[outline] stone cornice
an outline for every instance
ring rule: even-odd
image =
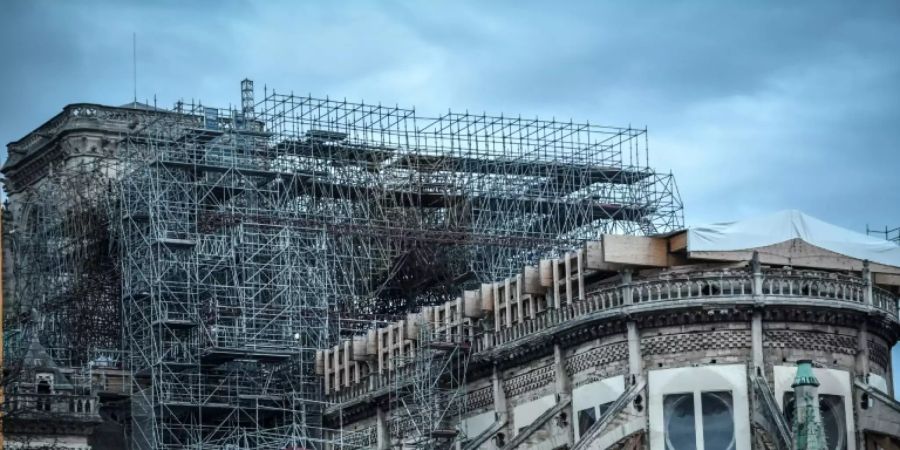
[[[60,144],[61,140],[67,136],[79,132],[112,138],[123,136],[141,122],[165,112],[106,106],[102,105],[81,103],[68,105],[57,115],[21,139],[8,144],[8,157],[1,170],[7,179],[7,187],[10,192],[17,192],[37,179],[45,172],[50,164],[60,162],[68,156]]]
[[[470,380],[489,376],[495,365],[501,369],[524,365],[552,354],[554,343],[570,347],[600,337],[624,333],[626,320],[635,320],[641,328],[655,328],[677,325],[694,325],[731,322],[749,322],[753,311],[763,309],[766,321],[793,322],[854,327],[862,321],[869,321],[869,331],[877,334],[889,342],[896,342],[900,336],[900,325],[874,307],[858,304],[848,304],[842,301],[805,298],[759,297],[750,295],[736,298],[687,299],[674,301],[634,305],[582,315],[560,323],[550,328],[474,353],[469,364],[468,376]],[[382,389],[350,391],[358,395],[348,395],[341,405],[328,410],[342,410],[345,420],[350,420],[357,414],[367,415],[372,404],[383,404],[394,388],[389,382]]]

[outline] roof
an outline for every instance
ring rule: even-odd
[[[811,245],[853,258],[875,262],[900,268],[900,246],[886,240],[870,236],[831,224],[796,210],[784,210],[776,213],[743,220],[688,228],[687,248],[688,252],[706,252],[748,250],[772,245],[795,239],[799,239]]]
[[[55,376],[54,385],[59,389],[71,389],[71,383],[45,348],[39,341],[36,335],[33,335],[30,341],[24,357],[23,365],[26,370],[37,372],[53,372]]]

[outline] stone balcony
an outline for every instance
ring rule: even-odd
[[[755,272],[749,267],[699,270],[688,272],[660,271],[654,274],[631,278],[631,273],[625,272],[618,281],[589,286],[584,295],[559,308],[550,308],[518,323],[496,330],[488,329],[474,335],[472,346],[472,361],[491,361],[499,355],[521,347],[525,341],[546,340],[599,323],[641,314],[669,310],[742,306],[747,307],[785,306],[803,308],[853,310],[871,316],[879,316],[894,326],[900,326],[898,318],[898,298],[889,291],[876,286],[863,276],[836,272],[782,268],[761,268]],[[385,395],[398,388],[396,379],[404,379],[402,368],[371,374],[350,386],[328,393],[328,401],[334,406],[328,410],[366,402]],[[481,318],[481,324],[492,322]]]
[[[898,299],[891,292],[869,284],[864,278],[823,271],[806,271],[786,269],[767,269],[755,274],[748,270],[730,270],[708,271],[675,275],[662,274],[653,278],[638,279],[630,283],[599,286],[586,292],[585,297],[561,308],[544,311],[534,319],[497,331],[485,333],[475,344],[475,352],[492,349],[535,334],[551,331],[558,327],[565,328],[582,322],[663,309],[693,307],[700,305],[787,305],[834,308],[848,308],[873,314],[881,314],[893,322],[898,323]]]
[[[7,394],[4,400],[4,414],[8,420],[42,420],[50,418],[57,420],[84,422],[95,422],[100,420],[98,397],[91,395],[83,395],[63,393],[40,394],[20,393]]]

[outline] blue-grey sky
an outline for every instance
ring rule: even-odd
[[[239,81],[246,77],[279,90],[416,107],[422,113],[438,114],[448,109],[542,116],[649,128],[652,166],[675,173],[685,205],[688,225],[729,220],[792,207],[854,230],[900,224],[900,1],[730,2],[714,1],[582,2],[472,1],[403,2],[153,1],[2,1],[0,9],[0,142],[16,140],[72,102],[127,103],[132,97],[132,32],[137,34],[138,96],[169,107],[180,98],[218,105],[239,104]]]

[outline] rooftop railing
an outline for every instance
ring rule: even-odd
[[[847,306],[882,314],[894,321],[898,322],[898,298],[889,291],[875,286],[868,275],[858,276],[829,272],[788,269],[762,269],[755,271],[748,269],[728,269],[677,274],[664,272],[652,278],[632,280],[627,273],[619,283],[600,285],[586,292],[584,297],[560,308],[551,308],[512,326],[490,331],[475,337],[472,349],[475,354],[537,334],[554,332],[561,326],[587,320],[602,319],[604,313],[614,314],[647,308],[691,305],[695,301],[723,301],[773,303],[786,301],[799,304],[807,302],[812,306]],[[366,380],[328,396],[331,401],[339,403],[351,400],[365,393],[371,393],[390,384],[382,376],[374,372]]]
[[[668,303],[713,299],[740,299],[757,301],[795,299],[801,303],[805,300],[832,301],[839,307],[841,303],[861,307],[870,306],[873,311],[880,312],[896,321],[898,317],[897,297],[888,291],[874,286],[864,278],[828,272],[781,269],[770,269],[754,273],[749,270],[727,270],[673,275],[664,273],[655,278],[624,282],[620,284],[600,286],[593,290],[586,292],[585,297],[561,308],[544,311],[535,318],[486,334],[481,342],[476,343],[475,350],[480,351],[550,329],[574,319],[607,311],[624,311],[626,307],[651,306],[657,304],[663,308]]]
[[[97,397],[89,395],[83,395],[60,393],[39,394],[35,393],[9,393],[6,398],[3,405],[4,415],[13,418],[41,419],[50,417],[62,419],[83,420],[99,419],[99,403]]]

